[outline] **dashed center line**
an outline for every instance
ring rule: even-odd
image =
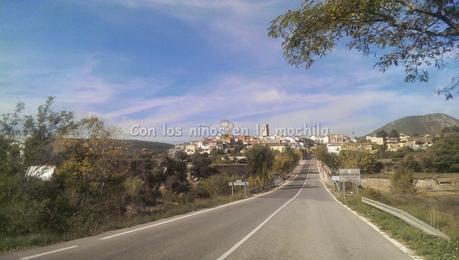
[[[308,179],[306,178],[302,186],[298,192],[289,200],[280,207],[267,218],[260,224],[248,234],[222,255],[221,256],[217,258],[217,260],[221,260],[225,259],[236,250],[244,243],[261,228],[271,219],[277,214],[285,207],[295,199],[297,198],[303,189],[306,184]],[[310,164],[309,164],[306,175],[306,177],[309,172]]]

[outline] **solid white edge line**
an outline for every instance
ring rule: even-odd
[[[329,190],[321,178],[321,181],[325,189],[334,200],[364,222],[371,227],[381,235],[388,240],[403,252],[413,259],[417,260],[421,260],[422,258],[418,256],[415,255],[414,252],[396,240],[392,238],[378,227],[367,219],[356,212],[349,207],[338,200]]]
[[[51,254],[56,253],[63,251],[72,249],[78,247],[77,245],[73,245],[75,246],[71,246],[63,248],[50,251],[49,251],[42,253],[30,256],[20,258],[21,260],[25,260],[39,257]]]
[[[260,224],[243,238],[232,247],[224,253],[224,254],[217,258],[217,260],[222,260],[226,258],[230,255],[236,250],[244,243],[262,227],[286,206],[290,203],[296,198],[297,198],[303,189],[307,182],[307,177],[299,191],[290,199],[280,207],[267,218]],[[310,164],[309,166],[306,175],[306,177],[309,172]]]
[[[278,187],[269,191],[262,193],[256,195],[245,199],[239,200],[208,209],[204,209],[178,217],[173,218],[165,221],[138,228],[115,234],[99,238],[99,240],[105,240],[121,236],[139,231],[151,228],[165,224],[184,219],[193,216],[197,215],[216,210],[222,208],[245,202],[271,193],[277,190],[290,183],[298,174],[293,176],[287,181]]]

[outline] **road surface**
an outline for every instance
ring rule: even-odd
[[[305,161],[297,170],[299,174],[290,182],[276,190],[258,197],[213,209],[204,210],[193,213],[120,230],[112,231],[95,236],[0,256],[4,259],[111,259],[269,259],[412,259],[359,218],[334,200],[321,183],[315,161]]]

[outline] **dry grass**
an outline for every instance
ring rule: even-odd
[[[429,192],[409,194],[398,194],[390,193],[370,192],[369,196],[382,202],[404,210],[431,225],[439,229],[452,237],[459,238],[459,192]]]

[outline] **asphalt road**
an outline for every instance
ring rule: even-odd
[[[213,209],[209,209],[124,229],[109,232],[95,236],[0,256],[5,259],[114,259],[326,259],[412,259],[363,221],[335,201],[325,189],[320,180],[315,162],[307,161],[297,169],[299,173],[297,177],[277,190],[258,197]]]

